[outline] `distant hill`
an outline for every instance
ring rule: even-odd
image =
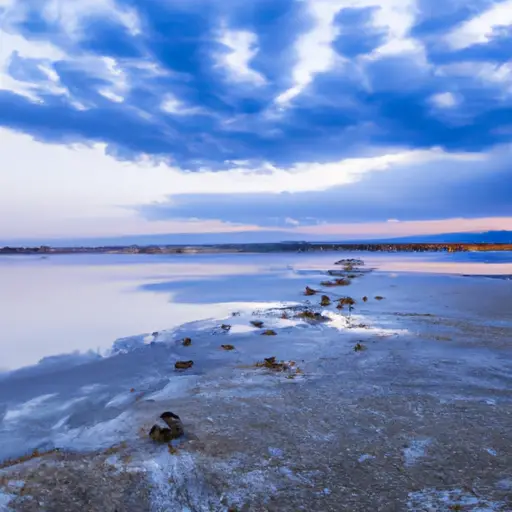
[[[427,235],[419,235],[397,238],[363,239],[350,239],[332,236],[328,237],[317,235],[302,235],[294,240],[290,236],[290,232],[276,230],[272,231],[253,231],[245,232],[172,234],[107,237],[98,238],[36,239],[0,240],[0,246],[14,246],[37,247],[43,245],[60,247],[128,246],[135,244],[140,246],[163,245],[198,245],[284,243],[308,242],[316,245],[333,243],[348,244],[417,243],[507,243],[512,244],[512,231],[491,231],[480,233],[458,233]]]
[[[488,232],[474,233],[467,232],[465,233],[456,233],[429,235],[418,235],[414,236],[379,240],[370,240],[369,243],[454,243],[499,243],[512,244],[512,231],[486,231]]]

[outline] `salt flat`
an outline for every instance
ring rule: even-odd
[[[0,475],[5,510],[140,510],[457,510],[510,510],[512,489],[512,376],[510,303],[512,296],[510,281],[409,271],[432,265],[450,265],[453,271],[473,262],[435,261],[432,255],[413,255],[393,264],[393,255],[370,255],[365,264],[378,270],[353,279],[350,286],[323,288],[319,285],[336,260],[347,255],[325,254],[321,255],[235,255],[214,258],[215,272],[208,273],[206,259],[194,259],[195,271],[186,275],[187,260],[131,263],[128,277],[120,262],[84,264],[89,274],[102,272],[138,296],[136,308],[116,318],[121,327],[126,314],[141,316],[158,300],[175,314],[158,318],[158,326],[134,336],[123,336],[100,353],[57,357],[3,375],[0,381],[0,457],[5,460],[38,450],[49,454],[17,464],[5,463]],[[172,448],[153,443],[146,434],[165,409],[181,415],[187,435]],[[254,366],[270,356],[294,365],[282,373]],[[336,298],[349,295],[355,299],[354,311],[336,309]],[[305,307],[331,319],[319,322],[296,317]],[[174,362],[194,360],[193,368],[177,373]],[[322,292],[309,298],[302,294],[306,284]],[[183,314],[185,304],[198,309],[195,319]],[[318,307],[323,292],[332,299],[332,306]],[[79,274],[76,261],[63,262]],[[275,330],[276,336],[261,336],[264,329]],[[191,346],[182,346],[184,336],[192,338]],[[256,319],[265,323],[260,329],[250,323]],[[227,343],[235,347],[231,352],[220,348]],[[181,265],[179,272],[171,272],[174,263]],[[365,350],[353,350],[358,342]]]

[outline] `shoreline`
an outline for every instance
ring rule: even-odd
[[[512,244],[508,243],[393,243],[378,243],[337,243],[281,242],[277,243],[222,244],[174,245],[144,245],[97,246],[58,247],[44,246],[38,247],[8,246],[0,247],[0,255],[41,255],[45,257],[50,255],[69,254],[150,254],[154,255],[163,254],[197,254],[278,253],[306,253],[330,251],[336,252],[393,253],[427,253],[444,252],[448,253],[467,252],[499,252],[512,251]]]

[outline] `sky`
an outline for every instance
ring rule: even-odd
[[[194,241],[213,235],[218,241],[333,240],[381,238],[444,233],[512,229],[512,0],[0,0],[0,242],[80,239]]]

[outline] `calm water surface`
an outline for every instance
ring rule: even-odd
[[[51,256],[45,259],[29,256],[0,256],[0,310],[2,330],[0,340],[0,370],[11,369],[35,363],[47,356],[78,351],[97,350],[104,353],[117,338],[169,328],[197,319],[223,317],[248,304],[298,299],[298,291],[307,283],[308,273],[330,268],[335,260],[351,255],[339,253],[288,254],[179,255],[167,256],[127,255],[73,255]],[[406,261],[481,263],[512,263],[512,253],[428,254],[373,254],[359,253],[354,257],[361,257],[374,266],[391,258]]]

